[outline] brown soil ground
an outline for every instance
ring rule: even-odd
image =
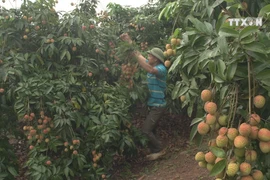
[[[160,140],[166,145],[167,153],[161,158],[155,161],[147,161],[145,158],[145,154],[143,149],[136,158],[125,160],[122,164],[118,164],[114,173],[111,180],[211,180],[216,179],[209,176],[209,171],[205,168],[199,167],[197,162],[195,161],[194,157],[197,152],[204,149],[202,147],[198,147],[193,143],[189,141],[191,119],[184,115],[177,115],[165,114],[158,124],[157,130],[159,134]],[[134,125],[140,128],[146,115],[145,111],[138,116],[134,117]],[[204,150],[207,148],[205,145]]]

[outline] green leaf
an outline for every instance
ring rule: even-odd
[[[224,83],[225,79],[224,79],[220,76],[218,74],[214,74],[214,81],[217,83]]]
[[[65,56],[67,52],[67,50],[66,50],[62,51],[62,52],[60,56],[60,60],[64,60],[63,59]]]
[[[66,54],[67,60],[70,61],[71,59],[71,55],[69,51],[67,51]]]
[[[223,36],[219,36],[217,42],[220,50],[222,54],[228,54],[228,44],[226,38]]]
[[[189,89],[189,87],[185,86],[186,87],[181,88],[177,97],[184,95]]]
[[[165,12],[167,7],[163,8],[158,17],[158,20],[162,20],[161,19]]]
[[[216,32],[219,33],[220,29],[226,20],[226,19],[230,17],[229,15],[224,15],[222,16],[218,19],[218,20],[216,24]]]
[[[232,63],[234,64],[230,64],[227,69],[227,80],[230,80],[228,81],[232,80],[236,72],[237,67],[237,63]]]
[[[242,41],[239,43],[244,44],[248,44],[253,42],[257,39],[256,38],[255,36],[248,36],[246,37],[240,40]]]
[[[262,8],[261,9],[258,15],[258,17],[262,17],[266,15],[265,14],[270,12],[270,4],[267,5]]]
[[[194,110],[193,105],[194,107],[194,103],[192,102],[191,102],[188,107],[187,112],[189,117],[191,117]]]
[[[196,135],[197,133],[197,128],[198,124],[195,124],[192,128],[190,134],[190,141],[192,141]]]
[[[221,4],[224,0],[217,0],[210,6],[214,8]]]
[[[258,31],[258,27],[256,26],[248,26],[246,27],[240,31],[239,36],[239,38],[240,40],[252,34],[253,33],[257,32]]]
[[[14,176],[18,176],[18,172],[16,171],[14,167],[8,166],[7,168],[10,173]]]
[[[265,62],[269,63],[268,60],[268,58],[266,54],[262,54],[257,52],[251,51],[247,51],[247,54],[252,57],[259,61],[263,62],[264,64]]]
[[[204,120],[202,119],[204,118],[194,118],[191,123],[190,126],[194,126],[193,125],[198,123]]]
[[[221,148],[215,147],[210,147],[211,152],[217,157],[224,158],[226,156],[226,152]]]
[[[214,61],[212,59],[210,62],[209,60],[208,67],[209,70],[213,75],[216,71],[216,66]]]
[[[45,93],[47,95],[50,93],[53,88],[53,86],[52,86],[48,88]]]
[[[226,65],[223,60],[217,60],[217,65],[218,69],[217,67],[218,74],[223,78],[221,79],[225,79],[225,75],[224,74],[226,67]]]
[[[226,94],[228,90],[228,86],[223,86],[220,91],[220,99],[223,99],[221,100],[225,99]]]
[[[175,86],[171,94],[172,94],[172,98],[173,100],[179,97],[179,95],[178,97],[179,91],[182,86],[181,82],[179,81],[177,81]]]
[[[178,56],[177,58],[173,63],[168,72],[169,74],[172,70],[173,72],[178,65],[179,65],[182,58],[182,55]]]
[[[220,48],[216,47],[213,49],[208,49],[202,52],[199,59],[199,62],[202,62],[204,60],[213,58],[219,55],[220,55],[219,50],[219,49]]]
[[[262,71],[261,71],[257,74],[255,75],[256,79],[260,80],[269,79],[270,69],[266,69]]]
[[[58,92],[57,95],[60,100],[64,102],[65,102],[65,97],[63,93],[62,92]]]
[[[227,160],[223,159],[221,160],[214,165],[213,168],[210,173],[210,176],[215,176],[221,173],[226,167],[227,162],[225,161]]]
[[[64,170],[64,173],[66,177],[69,177],[69,168],[67,166]]]
[[[238,31],[234,30],[233,28],[227,27],[222,27],[219,32],[220,37],[221,36],[230,37],[238,37],[239,35]]]
[[[264,45],[265,44],[263,44],[259,42],[254,42],[252,43],[243,45],[242,47],[246,50],[250,51],[257,52],[264,54],[266,54],[266,49]]]
[[[201,32],[205,33],[209,35],[211,34],[211,30],[210,32],[209,30],[204,23],[198,20],[198,19],[191,16],[186,17],[188,18],[199,32]]]

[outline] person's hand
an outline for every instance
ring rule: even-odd
[[[131,44],[132,42],[131,38],[130,37],[127,33],[124,33],[120,35],[120,37],[122,40],[127,42]]]

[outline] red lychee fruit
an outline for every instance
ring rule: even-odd
[[[251,125],[246,123],[242,123],[242,125],[241,123],[238,129],[240,135],[248,137],[250,135],[251,131]]]
[[[51,161],[49,159],[47,162],[46,160],[46,165],[51,165]]]
[[[222,148],[227,146],[229,140],[227,136],[225,135],[218,135],[216,138],[216,143],[218,147]]]
[[[261,120],[260,116],[256,114],[251,114],[249,120],[250,125],[255,126],[259,124]]]
[[[229,128],[227,132],[227,136],[229,140],[233,141],[234,140],[236,136],[240,135],[239,134],[238,130],[235,128]]]
[[[251,126],[251,132],[249,137],[254,140],[258,138],[258,134],[259,128],[256,126]]]
[[[228,130],[228,128],[226,127],[221,127],[218,132],[219,135],[226,135],[226,134]]]
[[[205,111],[210,114],[213,115],[215,114],[217,110],[217,106],[216,103],[212,102],[207,102],[207,104],[205,104]]]
[[[209,131],[210,130],[210,126],[206,123],[202,121],[202,122],[199,123],[197,127],[198,133],[202,135],[206,135]]]
[[[206,153],[205,154],[205,160],[207,163],[214,164],[215,161],[217,157],[210,151]]]
[[[226,172],[226,174],[230,177],[231,177],[235,176],[239,169],[239,165],[237,163],[231,162],[230,162],[227,167]]]
[[[252,176],[248,175],[247,176],[243,176],[239,179],[242,180],[254,180]]]
[[[265,154],[270,152],[270,141],[266,142],[262,141],[259,142],[259,147],[262,152],[265,153]]]
[[[257,152],[254,150],[246,150],[245,155],[245,160],[251,162],[253,162],[257,160]]]
[[[254,180],[263,180],[264,178],[264,177],[263,173],[259,170],[253,170],[252,174],[251,174]]]
[[[252,168],[250,163],[244,162],[242,162],[239,167],[240,171],[242,176],[245,176],[250,174]]]
[[[228,116],[224,114],[222,115],[220,115],[218,119],[218,123],[222,126],[227,126],[228,120]]]
[[[240,135],[239,135],[235,137],[234,142],[234,146],[237,148],[243,148],[248,145],[248,141],[249,142],[247,137]]]
[[[205,159],[205,154],[204,153],[200,151],[201,152],[197,152],[195,156],[195,160],[199,162],[200,161],[204,161]]]
[[[216,116],[211,114],[207,114],[205,120],[207,124],[212,125],[216,122]]]
[[[202,101],[206,102],[211,100],[212,96],[212,92],[210,90],[206,89],[201,92],[201,97]]]
[[[259,128],[258,135],[258,139],[262,141],[266,141],[264,142],[270,141],[270,131],[266,128],[261,128],[260,130]]]
[[[258,95],[254,97],[253,102],[255,107],[258,108],[262,108],[265,104],[265,100],[264,96],[260,95]]]

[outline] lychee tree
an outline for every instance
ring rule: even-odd
[[[70,13],[55,12],[54,6],[56,1],[24,1],[20,9],[1,9],[0,41],[1,49],[0,59],[1,77],[0,85],[1,109],[1,123],[12,122],[12,129],[18,128],[24,135],[28,150],[27,169],[27,179],[72,179],[76,177],[81,177],[89,179],[104,179],[109,178],[109,171],[112,167],[114,159],[121,158],[127,155],[134,155],[136,151],[135,143],[145,144],[145,138],[132,126],[130,113],[137,101],[144,101],[147,93],[140,82],[145,77],[145,72],[127,67],[129,69],[122,69],[122,65],[130,65],[124,58],[131,48],[120,44],[119,35],[126,30],[133,34],[137,45],[143,44],[144,52],[155,43],[143,33],[151,28],[161,29],[156,36],[157,40],[164,33],[162,24],[158,23],[150,25],[146,23],[148,19],[139,21],[133,18],[137,12],[139,17],[139,10],[131,9],[132,16],[128,17],[129,10],[116,5],[111,5],[109,10],[98,14],[93,9],[96,5],[96,1],[84,1],[76,6],[75,10]],[[16,176],[16,169],[13,162],[6,159],[4,170],[8,177]],[[124,73],[129,76],[127,87],[121,84],[120,77]],[[130,23],[137,24],[140,30],[136,30]],[[126,13],[127,16],[119,16]],[[2,121],[2,115],[6,118]],[[148,7],[145,12],[152,8]]]
[[[269,57],[269,18],[270,6],[267,1],[207,1],[208,3],[201,1],[185,3],[179,1],[175,1],[167,4],[160,16],[170,18],[176,15],[177,10],[189,7],[190,12],[184,19],[184,24],[177,26],[172,37],[177,36],[182,39],[181,45],[177,46],[176,56],[171,58],[172,64],[169,71],[171,77],[175,82],[172,98],[177,99],[184,96],[182,107],[188,107],[188,114],[191,115],[195,105],[197,106],[196,117],[191,123],[192,128],[190,139],[201,143],[204,136],[210,139],[206,152],[200,152],[195,158],[201,167],[205,167],[210,171],[210,175],[220,179],[257,179],[269,178],[269,142],[268,138],[269,128],[269,108],[268,104],[270,92],[268,55]],[[228,18],[245,18],[247,17],[261,17],[263,21],[263,26],[256,26],[230,25]],[[176,24],[184,18],[176,19]]]

